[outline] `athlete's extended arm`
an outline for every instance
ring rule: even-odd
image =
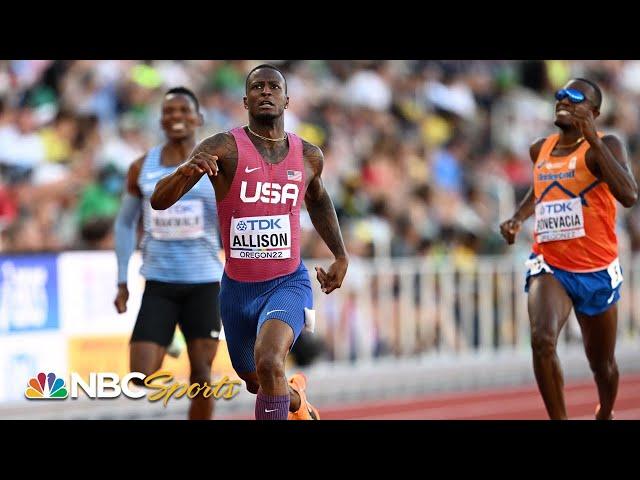
[[[142,194],[137,183],[144,156],[131,164],[128,172],[125,191],[119,211],[114,224],[115,248],[117,260],[118,291],[114,303],[118,313],[124,313],[127,309],[127,303],[129,295],[127,283],[127,272],[130,258],[135,249],[136,243],[136,229],[142,209]]]
[[[197,183],[205,173],[211,177],[218,176],[218,160],[222,154],[221,149],[228,142],[226,134],[222,133],[203,139],[194,149],[187,160],[183,163],[171,174],[163,178],[158,182],[150,199],[151,207],[156,210],[163,210],[172,206]]]
[[[317,278],[323,291],[327,294],[340,287],[348,268],[348,257],[342,236],[335,209],[331,199],[323,184],[321,176],[324,161],[322,151],[316,146],[303,142],[303,156],[310,164],[313,175],[306,190],[305,203],[311,220],[315,228],[336,259],[325,273],[322,267],[316,266]]]
[[[595,163],[596,167],[594,174],[608,185],[613,196],[624,206],[628,208],[634,205],[638,197],[638,187],[630,167],[627,152],[621,140],[613,135],[607,135],[601,138],[598,136],[591,110],[577,106],[572,115],[576,124],[580,129],[586,141],[590,144],[590,148],[587,152],[587,164]]]
[[[523,222],[531,216],[534,212],[535,202],[535,198],[533,186],[532,185],[524,198],[517,208],[516,211],[512,217],[501,224],[500,229],[502,235],[509,245],[513,244],[517,234],[520,230]],[[538,139],[530,146],[530,156],[533,163],[536,161],[543,143],[544,143],[544,139]]]

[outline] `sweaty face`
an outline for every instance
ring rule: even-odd
[[[288,103],[288,98],[285,92],[285,81],[282,75],[278,72],[269,68],[262,68],[252,73],[247,83],[247,90],[244,102],[249,111],[249,115],[254,118],[261,119],[265,119],[276,118],[283,115],[284,110]]]
[[[569,127],[573,126],[572,115],[578,109],[592,110],[594,118],[599,115],[599,111],[597,107],[597,95],[595,89],[587,83],[578,80],[576,81],[570,81],[561,88],[566,89],[573,89],[582,92],[585,96],[585,100],[579,103],[572,103],[567,96],[561,100],[556,100],[555,109],[556,116],[554,124],[559,127]]]
[[[171,94],[166,96],[162,104],[161,123],[162,128],[167,138],[171,140],[180,140],[195,135],[195,131],[201,124],[201,118],[197,111],[193,100],[188,96],[181,94]]]

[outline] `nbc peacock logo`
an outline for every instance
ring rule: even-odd
[[[40,372],[37,376],[30,379],[25,394],[26,398],[31,399],[64,399],[68,397],[68,392],[63,379],[56,377],[55,373],[48,373]]]

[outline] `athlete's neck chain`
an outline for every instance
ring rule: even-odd
[[[584,138],[583,136],[579,138],[574,142],[570,144],[564,145],[562,145],[556,144],[555,148],[567,148],[572,147],[578,144],[584,140]]]
[[[247,127],[249,132],[253,134],[255,136],[267,141],[274,142],[285,140],[287,137],[286,132],[284,137],[278,138],[275,139],[262,136],[253,131],[247,123],[246,127]]]

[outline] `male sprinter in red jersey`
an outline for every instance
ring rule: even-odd
[[[513,243],[523,221],[535,213],[535,227],[533,253],[529,258],[525,289],[528,293],[528,309],[531,327],[534,373],[550,419],[567,419],[563,391],[563,377],[556,350],[557,339],[573,305],[581,328],[586,354],[597,385],[600,404],[596,410],[596,419],[611,419],[618,386],[618,370],[614,354],[617,328],[617,301],[620,297],[619,290],[623,279],[618,260],[616,229],[616,200],[629,209],[637,200],[638,188],[630,169],[625,146],[616,136],[603,134],[596,130],[594,119],[598,117],[602,99],[600,88],[593,82],[579,78],[570,81],[556,93],[555,124],[561,132],[533,142],[529,152],[534,165],[533,186],[512,218],[501,224],[501,233],[509,244]]]
[[[305,394],[306,378],[295,374],[288,383],[285,374],[285,358],[305,325],[312,329],[313,318],[311,285],[307,271],[300,257],[300,207],[304,198],[313,225],[336,258],[327,271],[316,266],[317,278],[326,294],[341,286],[348,267],[348,259],[334,207],[322,183],[323,155],[319,148],[284,130],[284,111],[289,103],[284,75],[272,65],[260,65],[247,74],[244,104],[249,116],[249,124],[205,139],[196,146],[189,159],[171,175],[158,182],[151,200],[153,209],[167,209],[187,192],[205,173],[209,175],[215,190],[226,262],[221,284],[220,299],[221,314],[230,356],[235,370],[246,383],[249,391],[257,395],[255,414],[257,420],[319,419],[318,411],[307,402]]]

